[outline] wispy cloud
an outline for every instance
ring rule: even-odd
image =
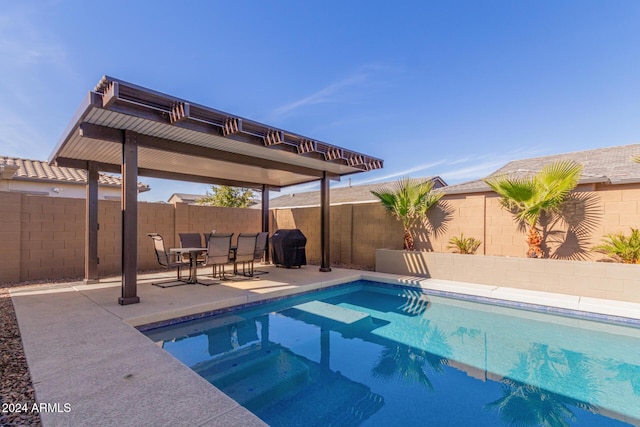
[[[533,149],[518,149],[507,152],[497,153],[484,153],[480,155],[468,155],[460,158],[452,159],[444,159],[429,163],[422,164],[386,174],[362,180],[353,181],[352,185],[359,185],[392,180],[399,177],[412,176],[416,177],[419,176],[438,175],[450,184],[470,180],[478,179],[486,176],[513,160],[534,157],[544,154],[544,150],[538,148]],[[337,186],[347,185],[347,183],[341,183]]]
[[[310,105],[328,103],[336,103],[340,101],[339,93],[350,87],[356,86],[366,81],[367,75],[362,73],[357,73],[353,75],[329,85],[310,95],[275,109],[272,113],[272,116],[279,117],[286,116],[294,111]]]
[[[447,163],[446,159],[440,161],[423,164],[406,169],[381,176],[374,177],[369,179],[361,180],[354,182],[355,185],[359,185],[390,180],[398,177],[405,176],[409,176],[418,172],[425,171]]]
[[[499,153],[485,153],[478,156],[468,156],[448,163],[449,166],[460,165],[460,167],[446,170],[439,172],[439,175],[449,184],[463,181],[479,179],[487,176],[511,161],[526,158],[536,157],[544,154],[544,150],[537,148],[531,149],[521,148],[512,151]]]
[[[357,70],[349,75],[337,81],[331,83],[311,94],[276,108],[268,114],[268,120],[275,120],[291,114],[297,111],[313,105],[324,104],[336,104],[349,102],[355,90],[363,87],[373,82],[378,74],[387,71],[399,71],[390,67],[372,64],[361,67]]]
[[[464,157],[453,159],[444,159],[411,167],[383,175],[361,180],[356,178],[351,183],[346,179],[331,186],[335,188],[351,185],[361,185],[389,181],[399,177],[412,176],[422,176],[437,175],[450,185],[461,182],[479,179],[487,176],[511,161],[545,155],[545,150],[540,148],[520,148],[508,152],[494,153],[485,153],[478,155],[468,155]],[[319,190],[318,181],[306,184],[284,188],[281,193],[273,193],[272,197],[294,193],[298,193]]]

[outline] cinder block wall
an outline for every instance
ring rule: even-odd
[[[596,261],[607,257],[590,251],[607,234],[623,232],[628,235],[631,227],[640,228],[640,184],[621,185],[581,185],[574,194],[574,200],[567,205],[564,219],[550,218],[542,221],[547,232],[546,249],[550,257],[555,259]],[[463,233],[467,237],[475,237],[483,242],[476,253],[500,256],[525,257],[526,249],[526,230],[519,225],[511,213],[501,207],[499,199],[493,192],[445,196],[437,207],[429,212],[427,221],[417,226],[414,235],[416,248],[423,251],[452,252],[447,247],[450,239]],[[375,267],[375,248],[402,249],[403,233],[401,223],[386,213],[379,203],[364,204],[341,205],[331,206],[331,259],[333,264],[354,265],[369,268]],[[272,211],[272,231],[281,228],[300,228],[307,237],[307,257],[309,262],[320,263],[319,232],[320,209],[316,208],[278,209]]]
[[[20,194],[20,258],[9,261],[18,263],[20,271],[18,281],[38,280],[42,278],[57,277],[74,277],[82,275],[84,254],[84,200],[80,199],[41,197],[31,197]]]
[[[83,276],[85,203],[83,199],[53,198],[0,192],[0,282],[7,282]],[[567,210],[566,221],[547,221],[547,247],[550,257],[567,260],[598,260],[605,256],[590,251],[606,234],[622,232],[628,234],[631,227],[640,227],[640,184],[580,186],[574,194],[576,199]],[[451,252],[447,247],[450,238],[462,234],[482,240],[478,254],[525,257],[525,229],[520,229],[511,214],[502,208],[495,194],[488,192],[445,196],[439,205],[428,214],[429,220],[417,227],[415,235],[417,250],[438,252]],[[147,232],[157,232],[162,234],[168,247],[179,246],[178,233],[185,232],[207,233],[214,229],[220,232],[258,232],[261,228],[261,211],[257,209],[240,209],[194,206],[180,203],[176,205],[140,203],[138,232],[139,266],[141,270],[157,268],[157,262]],[[400,223],[386,213],[380,203],[333,205],[330,209],[331,231],[331,259],[333,264],[371,268],[375,267],[375,248],[402,249],[403,231]],[[99,204],[99,276],[120,273],[121,202],[101,200]],[[307,258],[309,263],[320,264],[320,208],[276,209],[271,211],[271,232],[281,228],[300,228],[307,238]]]
[[[20,281],[20,276],[21,256],[23,236],[22,232],[21,205],[21,195],[7,192],[0,192],[0,283],[7,282]],[[28,232],[25,237],[28,239]]]
[[[7,192],[0,192],[0,283],[67,278],[77,279],[84,277],[85,199],[56,198]],[[138,203],[138,265],[140,270],[157,269],[158,265],[148,233],[157,232],[164,237],[167,248],[179,245],[178,232],[211,232],[214,228],[219,232],[259,232],[261,228],[261,210],[192,206],[182,203],[175,205],[148,203]],[[119,201],[100,200],[98,204],[98,255],[99,259],[98,274],[104,276],[121,273],[121,206]]]

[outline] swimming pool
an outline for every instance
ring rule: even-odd
[[[167,351],[272,426],[379,425],[462,425],[485,426],[508,425],[578,425],[597,426],[640,425],[640,329],[628,326],[608,324],[426,294],[416,290],[360,281],[347,285],[146,331],[146,335]]]

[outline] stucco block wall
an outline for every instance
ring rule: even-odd
[[[382,207],[378,204],[347,204],[330,206],[330,240],[332,264],[351,265],[373,268],[375,261],[375,248],[394,245],[402,249],[402,228],[396,220],[390,220]],[[320,208],[316,207],[290,209],[290,208],[272,210],[272,230],[298,228],[307,237],[306,254],[308,263],[317,264],[321,263],[320,240]]]
[[[21,227],[22,223],[21,214],[21,195],[7,192],[0,192],[0,282],[20,281],[20,263],[23,237]]]
[[[640,184],[622,185],[582,185],[573,193],[572,200],[566,205],[563,218],[542,218],[542,224],[547,233],[545,249],[551,258],[569,261],[599,261],[607,256],[590,251],[606,234],[622,232],[629,235],[631,227],[640,227]],[[454,195],[445,195],[437,207],[428,212],[428,220],[416,227],[414,234],[416,250],[435,252],[452,252],[447,247],[450,239],[463,233],[467,237],[474,237],[483,241],[476,254],[524,258],[526,251],[526,229],[518,224],[511,213],[502,208],[500,200],[493,192]],[[372,269],[375,264],[375,248],[403,249],[403,231],[400,223],[388,214],[378,202],[366,204],[336,205],[331,207],[331,260],[334,265],[355,265]],[[307,237],[307,257],[310,262],[319,263],[319,227],[320,209],[316,208],[277,209],[272,211],[273,230],[280,228],[300,228]]]
[[[99,225],[98,236],[98,256],[99,260],[98,269],[98,275],[103,276],[119,273],[121,262],[121,203],[118,201],[98,201],[98,221]],[[84,217],[79,221],[83,228],[86,221]],[[83,263],[84,257],[80,257],[80,262]],[[84,208],[82,213],[84,216]]]
[[[180,223],[176,222],[175,240],[179,245],[179,238],[178,233],[189,232],[210,233],[215,229],[217,233],[234,233],[232,242],[235,242],[238,234],[243,233],[256,233],[261,231],[261,210],[252,209],[211,207],[194,205],[189,205],[179,202],[176,206],[176,212],[179,208],[182,214]]]
[[[315,207],[309,208],[287,209],[278,209],[271,211],[273,228],[271,230],[272,235],[277,229],[300,229],[307,239],[306,252],[307,263],[316,264],[321,262],[320,239],[320,208]],[[336,218],[333,214],[333,208],[330,212],[330,218],[331,224],[335,224]],[[331,246],[334,247],[334,238],[335,234],[332,232]]]
[[[20,255],[18,264],[20,269],[19,281],[35,280],[51,277],[74,277],[82,274],[83,268],[82,260],[78,266],[77,259],[83,260],[84,254],[84,220],[78,221],[78,217],[84,216],[84,200],[80,199],[54,198],[21,195],[20,213],[21,247]]]
[[[5,192],[0,192],[0,252],[3,261],[0,267],[0,282],[83,276],[85,204],[83,199],[52,198]],[[548,231],[547,250],[551,257],[572,262],[576,260],[596,261],[606,257],[589,250],[608,233],[629,233],[631,227],[640,228],[640,184],[621,185],[585,185],[578,188],[563,220],[548,219],[544,224]],[[431,252],[451,252],[447,249],[449,238],[462,234],[483,240],[477,254],[524,258],[526,249],[525,230],[518,226],[512,215],[500,206],[499,198],[495,194],[489,192],[445,196],[437,207],[429,212],[428,220],[416,228],[416,249]],[[179,246],[178,234],[184,232],[207,233],[214,229],[220,232],[257,232],[261,230],[261,211],[257,209],[240,209],[196,206],[179,203],[175,205],[140,203],[138,229],[139,266],[140,270],[157,268],[157,262],[147,233],[158,232],[164,237],[167,247]],[[331,235],[331,260],[334,265],[357,266],[372,269],[375,265],[375,250],[379,248],[402,249],[403,233],[401,224],[387,213],[379,203],[334,205],[330,207]],[[99,276],[120,273],[121,209],[119,201],[99,200],[99,228],[98,238]],[[306,249],[308,263],[320,264],[320,207],[292,209],[273,209],[270,215],[271,233],[278,229],[300,228],[308,240]],[[542,276],[557,276],[557,272],[541,272]],[[527,276],[514,270],[512,277]]]
[[[23,281],[68,278],[78,279],[84,277],[85,225],[86,200],[60,197],[33,196],[0,191],[0,283]],[[164,236],[166,248],[179,246],[178,232],[209,232],[214,229],[220,232],[259,232],[261,228],[261,214],[260,210],[192,206],[180,203],[175,205],[148,203],[138,203],[138,265],[140,270],[157,269],[158,265],[148,233],[155,232]],[[121,205],[120,201],[100,200],[98,204],[98,255],[99,259],[98,272],[99,276],[119,274],[121,270]]]
[[[605,235],[615,233],[630,234],[630,228],[640,228],[640,184],[628,184],[626,185],[582,185],[572,195],[572,199],[565,205],[563,217],[541,218],[541,225],[545,230],[546,239],[544,247],[549,257],[554,259],[596,261],[607,257],[591,251],[592,247],[600,243]],[[423,229],[431,228],[430,232],[417,235],[421,243],[415,245],[418,249],[439,252],[451,252],[445,248],[449,239],[462,233],[466,236],[481,239],[483,243],[478,250],[477,254],[517,257],[525,257],[527,247],[526,242],[526,229],[518,224],[511,213],[501,207],[499,197],[492,193],[449,195],[443,198],[441,204],[448,208],[448,213],[443,216],[442,209],[429,213],[429,222],[433,222],[434,218],[444,224],[434,230],[428,223]]]

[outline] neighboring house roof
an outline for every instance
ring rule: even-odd
[[[72,168],[51,166],[45,161],[32,160],[5,156],[0,156],[0,179],[12,179],[28,181],[61,182],[73,184],[86,184],[87,180],[87,175],[85,170]],[[99,177],[98,184],[104,186],[121,187],[121,178],[100,172]],[[149,185],[138,183],[138,192],[150,191]]]
[[[380,200],[374,196],[371,191],[375,191],[389,186],[398,181],[340,187],[334,187],[330,189],[330,204],[355,203],[376,202]],[[270,199],[269,204],[269,208],[286,208],[312,206],[320,206],[320,191],[310,191],[312,192],[294,193]],[[440,188],[447,185],[439,176],[432,177],[420,178],[420,180],[431,180],[435,181],[435,188]]]
[[[582,176],[580,180],[581,184],[592,183],[619,184],[640,182],[640,165],[631,158],[640,155],[640,144],[627,145],[538,157],[512,161],[488,176],[510,175],[527,175],[538,172],[546,165],[555,162],[565,160],[572,160],[583,165]],[[446,187],[445,194],[456,194],[491,191],[489,187],[481,180],[475,180]]]
[[[197,200],[202,198],[206,196],[205,195],[197,194],[175,193],[174,193],[168,198],[168,203],[179,202],[192,204],[196,203]]]

